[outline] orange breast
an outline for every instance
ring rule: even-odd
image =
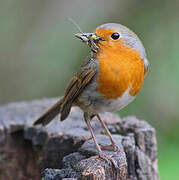
[[[98,86],[96,90],[103,94],[107,99],[113,98],[115,99],[122,96],[125,91],[130,87],[130,91],[129,92],[131,96],[135,96],[140,90],[142,86],[144,78],[144,66],[141,58],[139,52],[126,45],[124,45],[121,40],[117,46],[110,46],[109,48],[108,44],[102,43],[98,45],[99,47],[99,51],[96,55],[97,60],[98,58],[99,64],[99,74],[97,78]]]

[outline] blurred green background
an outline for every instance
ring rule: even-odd
[[[163,180],[178,180],[179,156],[179,137],[178,133],[179,125],[179,82],[177,81],[179,74],[179,1],[171,0],[99,0],[98,1],[92,0],[70,0],[1,0],[0,3],[0,98],[0,104],[4,104],[12,101],[16,101],[38,99],[45,97],[54,97],[62,95],[66,84],[79,67],[79,66],[89,51],[88,47],[83,44],[73,36],[78,31],[67,19],[70,17],[76,20],[83,30],[89,32],[99,25],[108,22],[115,22],[124,24],[136,32],[145,46],[150,64],[150,71],[145,81],[144,86],[138,98],[126,108],[120,111],[120,116],[135,115],[137,118],[146,120],[156,128],[159,148],[159,162],[160,178]]]

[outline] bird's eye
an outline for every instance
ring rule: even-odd
[[[120,34],[117,32],[116,32],[112,34],[111,37],[113,40],[116,40],[120,38]]]

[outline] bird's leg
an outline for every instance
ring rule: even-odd
[[[110,139],[111,143],[111,145],[107,146],[103,146],[102,149],[108,149],[112,147],[114,151],[118,152],[119,150],[120,152],[120,148],[118,147],[113,139],[113,138],[110,132],[107,127],[98,114],[96,114],[96,116],[101,124],[102,126],[105,130]]]
[[[111,165],[111,162],[118,171],[119,169],[119,168],[116,162],[110,157],[109,157],[103,153],[98,143],[97,142],[95,137],[94,134],[93,130],[90,123],[91,117],[88,113],[84,113],[84,118],[90,132],[93,140],[97,149],[100,159],[101,158],[107,161],[108,164]]]
[[[102,155],[102,151],[98,143],[97,142],[95,137],[94,134],[93,130],[90,123],[91,117],[86,113],[84,113],[84,118],[90,132],[93,140],[97,149],[97,150],[99,154],[99,157],[101,153]]]

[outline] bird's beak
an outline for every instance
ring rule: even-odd
[[[74,35],[83,42],[87,44],[88,44],[92,51],[96,53],[98,49],[98,46],[95,44],[100,41],[104,41],[104,40],[103,38],[98,36],[94,33],[78,33]]]

